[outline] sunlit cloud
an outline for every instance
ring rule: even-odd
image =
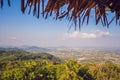
[[[63,38],[62,39],[62,40],[71,39],[91,39],[103,37],[111,36],[112,35],[108,32],[97,30],[89,33],[82,33],[77,31],[70,33],[65,33]]]
[[[112,35],[108,32],[100,31],[101,30],[96,30],[95,32],[97,36],[98,34],[98,38],[99,37],[111,36]]]
[[[16,40],[18,38],[16,37],[11,37],[12,40]]]

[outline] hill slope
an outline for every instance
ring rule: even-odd
[[[53,56],[53,55],[46,53],[36,53],[28,52],[21,50],[9,50],[5,49],[7,50],[0,50],[0,61],[3,62],[11,61],[22,60],[36,60],[41,59],[50,60],[54,62],[58,62],[62,61],[58,58]]]

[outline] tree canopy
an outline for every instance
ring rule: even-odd
[[[29,8],[29,13],[28,11],[29,15],[33,9],[33,15],[35,15],[38,19],[41,13],[46,20],[48,16],[52,16],[54,13],[54,18],[57,19],[62,19],[66,17],[69,21],[74,21],[75,26],[76,26],[78,22],[79,26],[80,27],[85,21],[88,25],[89,22],[90,14],[92,14],[91,11],[92,10],[94,11],[94,15],[96,26],[100,21],[104,27],[105,26],[109,27],[109,26],[114,19],[117,22],[115,23],[120,25],[120,0],[21,0],[21,10],[24,14],[27,8]],[[109,20],[108,21],[108,17],[107,12],[112,13],[114,13],[114,17]],[[0,0],[0,5],[2,9],[3,6],[3,1],[5,0]],[[8,5],[11,6],[10,1],[11,0],[8,0]],[[42,9],[42,11],[39,10]]]

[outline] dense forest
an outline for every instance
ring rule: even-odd
[[[58,58],[46,53],[32,53],[20,50],[0,50],[0,80],[120,80],[120,64],[116,64],[109,62],[103,63],[105,64],[95,63],[78,63],[78,62],[73,60],[65,61],[64,62]]]

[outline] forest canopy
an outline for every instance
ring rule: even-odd
[[[78,62],[73,60],[62,62],[57,63],[55,62],[60,60],[49,54],[45,53],[32,53],[20,50],[10,50],[6,49],[8,50],[0,50],[0,80],[120,80],[120,64],[116,64],[111,62],[107,62],[103,64],[99,63],[78,63]]]

